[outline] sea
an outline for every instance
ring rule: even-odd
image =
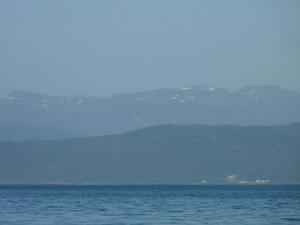
[[[300,185],[294,185],[189,185],[86,185],[82,186],[62,185],[43,185],[39,186],[33,185],[1,185],[0,190],[0,225],[7,225],[123,225],[127,224],[144,225],[153,224],[208,225],[267,225],[300,224]]]

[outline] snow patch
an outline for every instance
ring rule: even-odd
[[[193,88],[189,87],[183,87],[179,89],[183,91],[191,90]]]
[[[208,87],[207,90],[210,91],[215,91],[215,88],[213,87]]]
[[[12,101],[16,99],[16,98],[12,96],[7,96],[9,97],[1,97],[1,99],[6,100]]]
[[[137,101],[146,101],[148,99],[144,97],[138,97],[134,100]]]
[[[244,90],[243,95],[253,96],[255,92],[255,90],[250,90],[249,91],[245,91]]]
[[[254,100],[259,100],[260,98],[254,93],[256,92],[253,88],[252,90],[246,91],[245,90],[242,94],[251,98]]]

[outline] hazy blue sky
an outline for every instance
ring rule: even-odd
[[[284,87],[300,90],[300,0],[283,0],[213,1],[164,0],[134,1],[106,1],[44,0],[29,1],[1,0],[0,8],[0,95],[5,95],[10,91],[18,89],[35,91],[55,95],[110,95],[118,92],[137,91],[163,87],[174,87],[203,84],[235,89],[248,84],[277,84]]]

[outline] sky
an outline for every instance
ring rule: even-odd
[[[131,92],[162,88],[182,87],[188,85],[207,85],[235,89],[248,85],[258,85],[273,84],[300,91],[300,0],[229,0],[225,1],[175,0],[139,0],[133,1],[125,0],[89,1],[79,0],[1,0],[0,5],[0,95],[3,96],[14,90],[27,90],[52,95],[101,96],[124,92]]]

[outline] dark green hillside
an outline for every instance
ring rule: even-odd
[[[177,183],[182,184],[201,183],[247,183],[260,182],[283,183],[300,183],[300,123],[280,126],[251,126],[245,127],[229,125],[223,126],[213,126],[197,125],[185,126],[165,125],[153,127],[117,135],[72,139],[44,141],[31,141],[14,142],[8,141],[0,143],[0,183],[81,183],[113,184],[144,183]]]

